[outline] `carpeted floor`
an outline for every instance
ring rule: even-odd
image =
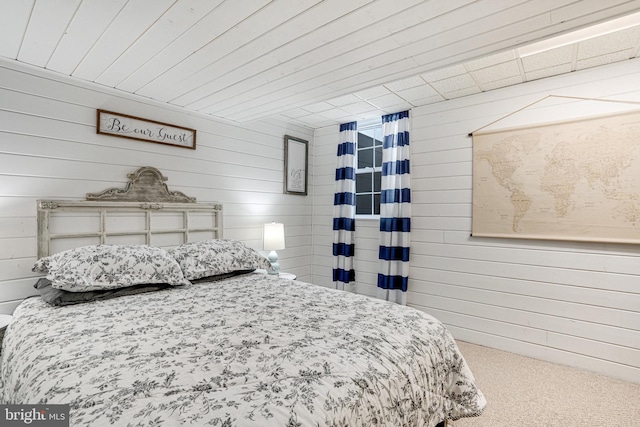
[[[626,382],[585,371],[521,356],[464,342],[457,342],[488,402],[483,414],[479,417],[459,420],[447,423],[450,427],[640,427],[640,384]]]

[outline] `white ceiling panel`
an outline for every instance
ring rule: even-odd
[[[463,74],[448,78],[431,82],[431,86],[435,88],[438,92],[443,93],[451,92],[463,89],[472,88],[477,86],[476,82],[470,73]]]
[[[338,108],[332,107],[334,108],[320,112],[319,111],[319,115],[328,119],[333,120],[341,120],[348,113],[344,110],[340,108]]]
[[[383,86],[377,86],[369,89],[362,90],[357,92],[355,92],[355,96],[361,99],[368,99],[383,96],[392,92],[387,87]]]
[[[254,7],[243,10],[236,6],[231,7],[231,12],[217,25],[219,34],[206,45],[169,70],[165,72],[149,84],[139,89],[137,93],[164,101],[169,101],[194,88],[199,88],[203,81],[193,77],[194,73],[205,77],[206,81],[214,77],[218,72],[216,64],[220,58],[230,62],[229,56],[247,44],[286,22],[308,9],[317,4],[320,0],[288,1],[285,8],[283,3],[266,3],[260,9],[252,10],[256,6],[249,2],[243,2],[242,5],[250,5]],[[284,39],[280,39],[279,43],[287,43],[294,38],[295,34],[288,33]]]
[[[370,99],[369,102],[381,109],[391,108],[397,106],[402,105],[405,103],[404,99],[393,93],[379,97]],[[406,108],[410,108],[410,106],[406,106]]]
[[[65,2],[42,1],[36,1],[32,9],[18,55],[17,60],[33,65],[44,67],[53,53],[75,14],[82,0],[70,0]]]
[[[6,2],[2,5],[4,13],[0,13],[0,56],[7,58],[13,59],[17,58],[30,17],[35,1],[36,0],[26,0],[22,1],[14,1],[10,3]]]
[[[289,110],[282,114],[285,117],[291,119],[298,119],[304,116],[308,116],[309,115],[309,111],[303,110],[302,108],[298,108],[298,109]]]
[[[530,81],[553,76],[573,72],[572,68],[571,63],[567,63],[561,65],[544,67],[540,69],[525,73],[526,77],[526,81]]]
[[[398,81],[384,84],[384,86],[391,91],[395,92],[404,91],[402,90],[423,86],[426,82],[419,76],[414,76],[409,78]]]
[[[141,67],[159,54],[169,45],[205,17],[224,0],[193,0],[188,2],[177,2],[152,26],[133,44],[120,55],[108,68],[103,71],[96,81],[101,84],[112,87],[116,87]]]
[[[443,19],[449,23],[451,14],[457,14],[466,21],[474,19],[454,7],[470,3],[477,3],[467,1],[425,2],[421,5],[435,5],[440,7],[434,9],[437,14],[432,20],[426,21],[416,18],[417,14],[414,7],[404,12],[389,16],[389,12],[392,8],[386,10],[386,18],[375,25],[370,25],[340,40],[337,49],[342,54],[336,55],[333,46],[323,46],[321,58],[311,58],[315,66],[306,68],[289,76],[285,80],[281,78],[263,86],[264,90],[252,91],[254,95],[264,93],[264,97],[271,100],[275,97],[280,97],[279,104],[272,104],[275,109],[291,104],[295,104],[323,97],[332,92],[350,91],[358,87],[368,87],[387,82],[390,75],[415,75],[418,67],[414,54],[417,48],[420,52],[432,43],[424,36],[436,32],[440,26],[433,23]],[[215,114],[223,109],[240,114],[241,120],[249,120],[258,118],[263,114],[269,114],[273,112],[271,105],[266,105],[260,97],[250,96],[244,98],[232,97],[230,105],[225,103],[216,105],[215,110],[204,109]],[[410,25],[420,20],[420,22],[390,36],[383,36],[398,27],[397,19],[402,20],[402,25]],[[410,32],[413,42],[407,45],[398,43],[397,38]],[[330,59],[326,55],[333,55]]]
[[[352,26],[365,18],[364,13],[359,7],[371,1],[360,0],[352,3],[341,0],[328,0],[291,20],[251,43],[246,45],[219,61],[202,70],[193,76],[189,76],[183,95],[176,98],[175,103],[197,109],[207,107],[246,91],[263,86],[265,83],[274,82],[298,70],[302,70],[319,61],[321,53],[317,51],[339,38],[342,34],[353,30]],[[280,1],[280,7],[287,7]]]
[[[480,89],[483,91],[488,91],[498,89],[504,87],[515,85],[524,82],[524,78],[521,75],[515,76],[493,81],[487,82],[480,85]]]
[[[442,80],[453,77],[463,75],[468,73],[468,69],[464,64],[460,64],[438,69],[422,74],[421,76],[424,80],[428,82],[432,82]]]
[[[343,106],[340,108],[354,115],[359,115],[363,113],[374,112],[378,111],[378,108],[369,103],[364,101],[360,101],[360,102]]]
[[[574,52],[576,49],[576,45],[568,45],[529,56],[521,58],[521,62],[525,72],[530,72],[563,65],[569,65],[573,62]]]
[[[72,76],[85,80],[94,81],[133,44],[171,7],[175,0],[157,0],[152,2],[138,0],[140,1],[128,1],[105,31],[96,41],[91,50],[73,72]],[[46,2],[46,0],[37,0],[36,4]]]
[[[318,103],[307,105],[302,108],[302,109],[312,113],[316,113],[326,111],[334,108],[335,107],[331,104],[327,102],[318,102]]]
[[[378,26],[382,23],[391,24],[384,18],[398,1],[384,0],[374,2],[367,7],[361,7],[337,17],[332,13],[340,4],[353,7],[355,2],[340,0],[334,0],[336,4],[329,8],[329,19],[325,18],[320,21],[327,24],[318,27],[293,41],[253,60],[249,64],[231,72],[214,82],[203,86],[204,92],[210,95],[200,101],[185,105],[189,108],[201,108],[212,113],[243,104],[255,105],[260,102],[258,96],[264,96],[270,99],[283,98],[293,93],[299,93],[304,89],[315,88],[323,77],[327,80],[334,81],[328,74],[354,63],[362,67],[361,61],[379,52],[374,44],[382,41],[392,43],[391,39],[385,36],[386,27]],[[306,28],[313,28],[318,23],[311,17],[304,17],[308,20]],[[417,1],[402,2],[403,8]],[[235,110],[244,111],[242,106]]]
[[[64,33],[59,43],[45,67],[65,74],[71,75],[78,65],[118,14],[127,2],[127,0],[84,0],[80,5],[73,19]]]
[[[350,95],[347,95],[332,99],[328,101],[329,103],[335,107],[340,107],[344,105],[352,104],[360,101],[360,98],[359,98],[353,94],[348,94]]]
[[[156,55],[116,87],[119,89],[136,93],[144,87],[153,84],[154,80],[169,70],[180,65],[184,61],[196,54],[208,44],[215,42],[216,38],[223,34],[239,22],[243,16],[247,18],[269,2],[267,0],[254,0],[247,2],[236,2],[224,1],[206,15],[179,37],[165,46],[158,46],[160,49]]]
[[[597,40],[591,39],[583,41],[578,44],[578,53],[577,60],[581,60],[623,51],[630,52],[636,45],[640,37],[640,27],[635,27],[600,36]]]
[[[520,77],[520,69],[516,60],[511,60],[511,61],[499,63],[483,68],[475,70],[470,73],[478,84],[482,86],[483,84],[509,79],[515,77]]]
[[[355,120],[365,120],[384,114],[605,64],[635,58],[640,48],[640,27],[627,28],[532,55],[520,55],[519,47],[640,11],[639,0],[245,0],[4,0],[0,26],[0,62],[17,60],[78,79],[227,120],[241,122],[275,117],[313,128]]]
[[[578,70],[588,68],[604,65],[629,59],[629,55],[631,54],[631,49],[627,49],[629,50],[615,52],[598,56],[592,57],[582,60],[577,61],[576,69]]]
[[[444,100],[435,89],[431,86],[423,83],[421,86],[413,87],[405,90],[401,90],[396,92],[401,98],[411,103],[416,102],[412,105],[420,105],[420,101],[427,98],[435,97],[439,97],[439,100]]]
[[[482,69],[490,67],[499,64],[515,60],[518,58],[514,51],[510,50],[493,55],[486,56],[473,60],[469,61],[464,64],[469,71],[473,71]]]

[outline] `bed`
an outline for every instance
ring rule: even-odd
[[[26,299],[17,307],[3,342],[0,364],[0,394],[3,404],[69,404],[71,426],[178,426],[429,426],[444,425],[444,421],[480,415],[486,403],[451,335],[438,320],[421,311],[383,301],[268,274],[269,262],[251,247],[222,237],[221,204],[203,205],[191,199],[166,199],[166,179],[154,168],[146,168],[142,194],[153,194],[153,199],[132,202],[128,191],[108,190],[86,204],[82,202],[39,201],[39,258],[34,269],[48,274],[36,280],[41,296]],[[83,218],[97,219],[99,231],[61,232],[50,225],[54,213],[63,213],[63,222],[82,228]],[[141,214],[136,230],[108,225],[130,220]],[[178,236],[182,241],[157,246],[153,243],[166,242]],[[144,243],[131,243],[130,238],[144,239]],[[129,177],[140,180],[140,172]],[[125,243],[111,243],[125,237]]]

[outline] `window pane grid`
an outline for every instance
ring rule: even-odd
[[[356,215],[379,215],[380,211],[381,176],[382,162],[382,125],[360,130],[358,134],[357,153],[356,190]]]

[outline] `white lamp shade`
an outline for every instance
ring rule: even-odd
[[[284,225],[281,223],[277,223],[273,222],[269,224],[264,224],[263,243],[263,249],[268,251],[285,249],[285,244]]]

